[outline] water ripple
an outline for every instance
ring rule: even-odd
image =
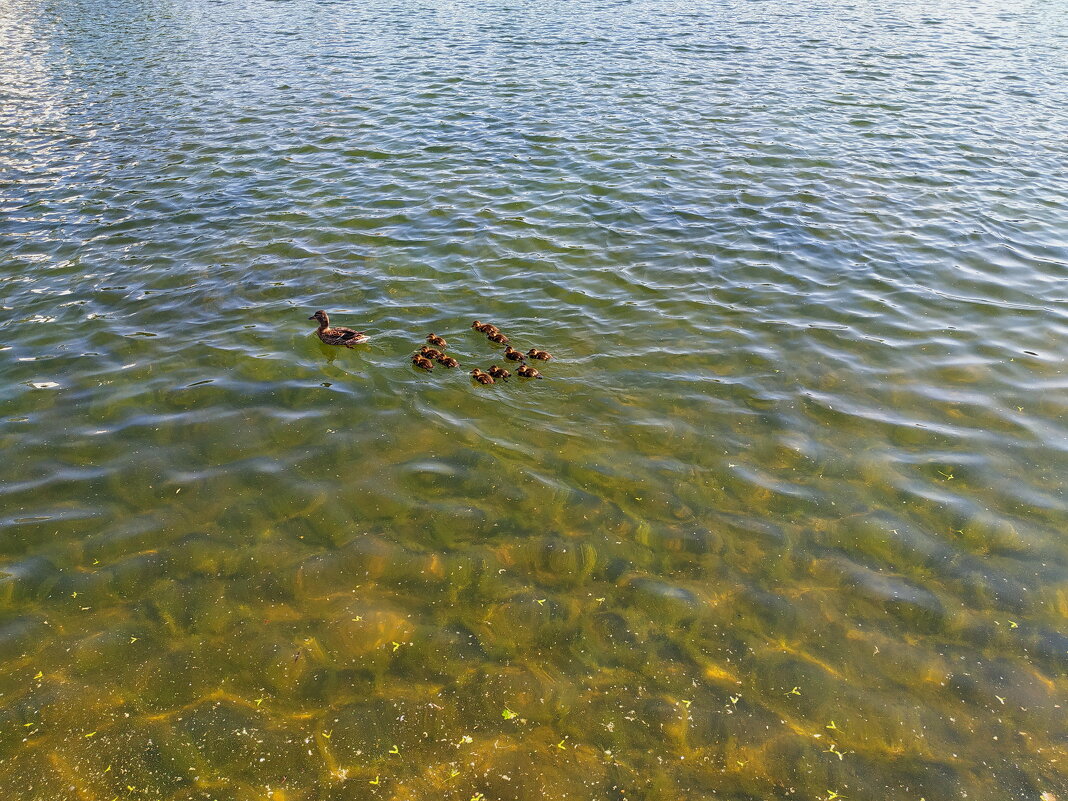
[[[0,360],[7,378],[0,390],[0,599],[0,784],[11,798],[213,797],[609,798],[1060,797],[1064,794],[1067,556],[1064,543],[1066,272],[1064,161],[1068,106],[1064,5],[868,6],[666,2],[349,4],[303,0],[186,4],[13,0],[0,13]],[[502,362],[504,352],[468,327],[475,318],[500,324],[518,347],[552,350],[543,380],[476,385],[466,371]],[[319,343],[305,318],[317,308],[372,335],[366,346],[340,352]],[[407,361],[429,331],[446,336],[462,369],[424,374]]]

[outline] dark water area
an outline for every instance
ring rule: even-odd
[[[1068,799],[1068,427],[1068,3],[525,2],[6,0],[0,3],[0,702],[0,796],[35,801],[420,801],[560,801]],[[503,349],[469,328],[474,318],[498,324],[519,348],[549,349],[542,379],[475,384],[467,371],[501,362]],[[351,351],[320,344],[307,317],[320,308],[372,338]],[[408,357],[431,330],[447,338],[461,369],[414,370]]]

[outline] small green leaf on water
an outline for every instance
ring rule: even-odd
[[[510,720],[517,717],[517,713],[507,708],[502,711],[502,717],[507,720]]]

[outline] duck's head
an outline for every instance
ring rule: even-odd
[[[328,316],[326,312],[321,310],[315,312],[312,316],[307,319],[312,320],[317,320],[321,325],[326,326],[329,324]]]

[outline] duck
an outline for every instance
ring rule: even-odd
[[[509,338],[499,331],[494,332],[490,333],[486,337],[491,341],[500,344],[504,344],[510,342]]]
[[[449,356],[442,355],[436,358],[436,361],[443,366],[447,368],[455,368],[459,366],[459,362],[454,358]]]
[[[498,366],[494,364],[489,369],[489,374],[495,378],[506,379],[511,376],[511,372],[504,368]]]
[[[331,328],[328,315],[324,310],[318,310],[308,320],[316,320],[320,323],[316,333],[322,342],[329,345],[342,346],[351,348],[360,343],[365,342],[370,338],[362,332],[344,327]]]
[[[526,353],[530,358],[541,360],[549,360],[553,358],[549,352],[532,348]]]
[[[504,354],[506,358],[515,361],[521,361],[525,359],[524,354],[520,351],[516,350],[510,346],[507,346]]]
[[[475,320],[472,324],[472,328],[482,333],[490,334],[491,333],[499,333],[499,329],[494,325],[487,323],[482,323],[481,321]]]
[[[417,353],[418,354],[413,355],[412,360],[413,365],[424,370],[429,371],[433,370],[433,362],[429,359]]]
[[[543,377],[537,369],[525,364],[519,367],[517,372],[520,377],[541,379]]]
[[[418,352],[420,355],[430,359],[436,359],[445,355],[443,352],[427,346],[422,346]]]
[[[477,368],[471,371],[471,374],[474,379],[480,383],[486,385],[495,383],[494,378],[489,374]]]
[[[431,333],[426,336],[426,341],[435,346],[444,350],[447,348],[447,341],[443,338],[435,334]]]

